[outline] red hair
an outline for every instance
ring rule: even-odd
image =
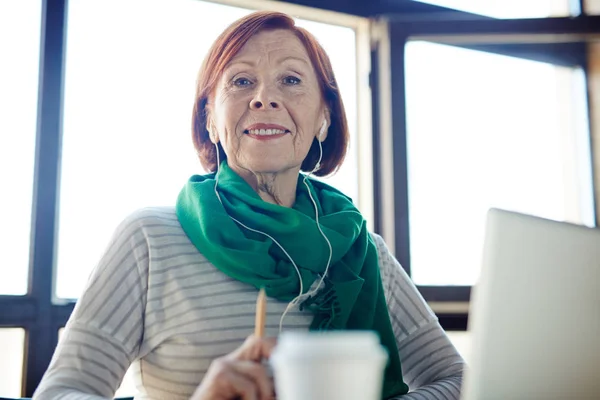
[[[303,44],[310,58],[318,80],[323,98],[328,108],[331,120],[326,140],[322,142],[323,152],[320,169],[314,175],[325,176],[335,172],[343,162],[348,147],[349,135],[345,111],[329,57],[313,35],[304,29],[296,26],[292,17],[279,12],[259,11],[248,15],[234,22],[219,36],[210,49],[203,63],[198,75],[192,122],[193,142],[202,165],[207,171],[214,172],[217,168],[216,148],[210,139],[207,129],[207,104],[209,96],[213,93],[225,68],[252,36],[261,31],[276,29],[286,29],[292,31]],[[316,138],[300,168],[304,171],[313,171],[319,156],[318,144]],[[222,161],[226,156],[219,143],[219,156]]]

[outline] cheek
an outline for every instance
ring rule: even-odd
[[[232,122],[236,122],[247,108],[249,103],[248,96],[240,92],[228,91],[223,91],[215,100],[215,109],[219,118],[219,124],[228,128],[230,128]]]
[[[302,125],[309,124],[314,125],[314,119],[317,118],[322,102],[320,91],[314,89],[314,88],[299,87],[291,89],[287,94],[286,103],[288,104],[290,111],[301,118]]]
[[[296,141],[301,142],[306,142],[311,143],[317,132],[315,127],[321,117],[320,115],[319,98],[312,98],[300,96],[290,100],[288,109],[299,132],[296,138]]]
[[[245,105],[244,99],[240,99],[233,96],[229,96],[221,98],[221,103],[217,105],[217,128],[221,136],[224,136],[223,140],[228,141],[232,141],[239,127],[239,124],[247,107]]]

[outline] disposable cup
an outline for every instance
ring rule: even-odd
[[[270,360],[273,369],[278,400],[381,400],[383,376],[388,357],[387,352],[381,345],[376,333],[368,331],[331,331],[322,333],[310,332],[289,332],[281,334]]]

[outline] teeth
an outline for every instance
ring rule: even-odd
[[[254,135],[269,135],[284,134],[285,132],[284,130],[276,129],[254,129],[252,130],[248,130],[248,133]]]

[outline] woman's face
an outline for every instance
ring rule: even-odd
[[[295,169],[298,171],[322,125],[328,116],[315,72],[308,54],[302,42],[289,30],[279,29],[259,32],[251,38],[226,67],[216,89],[213,102],[209,106],[208,130],[214,143],[217,136],[227,155],[228,163],[234,170],[240,169],[259,174],[279,173]]]

